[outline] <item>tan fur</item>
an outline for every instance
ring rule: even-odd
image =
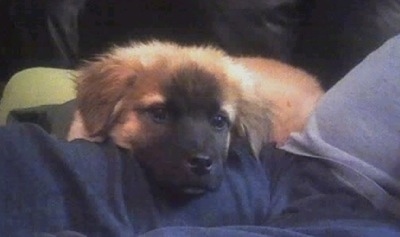
[[[276,61],[257,58],[230,58],[222,51],[209,47],[185,47],[174,44],[155,41],[147,43],[134,43],[125,47],[117,47],[107,54],[101,55],[98,59],[83,66],[79,71],[77,81],[77,99],[78,109],[67,140],[72,140],[80,138],[96,141],[100,141],[106,137],[111,137],[116,144],[124,148],[133,150],[163,133],[162,129],[157,129],[150,127],[141,120],[139,114],[132,108],[139,108],[164,101],[160,88],[160,84],[168,79],[181,65],[192,65],[200,67],[215,75],[223,89],[224,104],[223,108],[234,122],[233,130],[235,135],[245,137],[249,140],[253,153],[257,156],[263,144],[274,141],[281,145],[288,137],[291,131],[299,131],[303,128],[308,116],[323,92],[314,78],[302,71]]]
[[[191,65],[200,67],[214,74],[223,86],[224,108],[231,119],[235,121],[239,91],[236,80],[232,80],[236,75],[231,75],[230,69],[233,64],[228,56],[222,51],[209,47],[184,47],[171,43],[164,43],[156,41],[147,43],[134,43],[125,47],[117,47],[107,54],[102,55],[93,62],[89,62],[79,70],[77,81],[77,101],[79,114],[77,112],[67,140],[72,140],[76,139],[99,140],[99,137],[111,137],[119,146],[129,149],[134,149],[136,144],[145,143],[147,139],[151,139],[155,132],[138,123],[137,114],[130,109],[136,107],[144,107],[162,100],[162,95],[159,87],[162,81],[167,80],[182,65]],[[115,107],[119,103],[119,108]]]
[[[297,132],[303,129],[307,121],[310,114],[315,107],[319,99],[324,92],[315,78],[302,70],[271,59],[243,57],[234,59],[239,63],[243,65],[254,74],[252,76],[254,86],[247,89],[246,95],[243,100],[242,113],[239,117],[242,119],[244,124],[248,123],[249,135],[252,140],[253,149],[259,150],[259,146],[267,140],[276,142],[278,146],[282,145],[288,138],[291,132]],[[265,130],[265,122],[260,118],[269,118],[271,122],[269,129],[269,136],[265,137],[267,134]]]

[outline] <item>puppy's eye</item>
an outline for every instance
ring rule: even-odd
[[[159,123],[163,123],[167,122],[170,118],[170,116],[167,110],[168,109],[162,108],[152,108],[148,110],[148,112],[153,120],[154,122]]]
[[[221,114],[217,114],[211,118],[211,124],[214,128],[218,130],[222,130],[227,127],[228,127],[229,123],[228,118],[225,116]]]

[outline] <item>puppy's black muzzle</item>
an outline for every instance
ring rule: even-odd
[[[134,151],[143,166],[151,178],[157,182],[159,186],[171,193],[180,193],[192,195],[197,195],[216,190],[221,185],[223,174],[223,163],[226,158],[228,130],[222,132],[216,130],[211,126],[208,118],[203,116],[196,117],[188,117],[179,121],[170,131],[147,146]]]

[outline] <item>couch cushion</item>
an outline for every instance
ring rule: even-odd
[[[30,68],[19,72],[14,75],[7,84],[4,89],[3,96],[0,102],[0,125],[5,124],[8,115],[10,111],[16,109],[33,107],[48,104],[61,104],[75,97],[74,80],[74,71],[70,70],[50,68]]]

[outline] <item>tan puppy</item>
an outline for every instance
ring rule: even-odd
[[[68,139],[72,140],[80,138],[100,142],[109,136],[120,148],[129,150],[151,176],[160,186],[185,193],[194,194],[216,189],[221,182],[223,165],[233,136],[248,139],[256,157],[262,145],[272,140],[283,141],[291,129],[300,129],[305,121],[290,121],[306,118],[313,103],[308,103],[299,107],[298,99],[310,100],[307,92],[296,92],[296,90],[308,90],[307,82],[293,85],[282,85],[286,83],[292,83],[296,80],[278,80],[285,70],[297,70],[281,65],[280,73],[264,73],[264,61],[249,59],[233,59],[220,50],[210,47],[186,47],[164,42],[153,41],[146,43],[134,43],[124,47],[118,47],[88,63],[79,70],[77,81],[77,110]],[[279,90],[293,90],[286,94],[281,93],[285,100],[279,100]],[[290,113],[287,117],[279,113]],[[291,73],[296,76],[301,73]],[[304,108],[306,112],[300,111]]]

